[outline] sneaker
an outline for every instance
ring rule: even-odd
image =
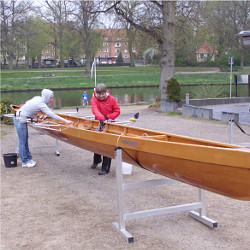
[[[97,173],[100,175],[104,175],[110,173],[107,171],[102,170]]]
[[[31,159],[29,162],[31,162],[31,163],[36,165],[36,162],[35,161]]]
[[[22,163],[22,167],[26,167],[30,168],[35,167],[36,164],[31,162],[32,161],[30,161],[26,163]]]

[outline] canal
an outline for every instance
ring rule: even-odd
[[[120,105],[136,104],[141,103],[148,103],[146,104],[154,103],[158,95],[159,87],[137,87],[135,88],[110,88],[111,93],[117,100]],[[197,86],[181,86],[181,95],[182,99],[185,99],[185,94],[188,93],[190,94],[190,98],[194,99],[207,98],[220,98],[229,97],[230,90],[228,85],[199,85]],[[79,90],[74,89],[72,90],[54,90],[55,97],[54,99],[53,108],[58,107],[63,107],[80,106],[81,102],[82,94],[85,89]],[[32,98],[33,96],[40,95],[41,91],[15,91],[11,92],[1,92],[1,100],[6,99],[10,100],[13,104],[19,105],[23,103],[27,100]],[[238,85],[237,93],[238,97],[248,97],[248,85]],[[93,90],[86,89],[90,101],[93,94]],[[235,86],[232,86],[232,97],[235,97],[236,93]]]

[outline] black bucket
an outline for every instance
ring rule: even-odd
[[[5,165],[5,167],[16,167],[17,165],[17,153],[10,153],[6,154],[3,154],[4,161]]]

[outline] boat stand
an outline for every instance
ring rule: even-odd
[[[229,138],[229,143],[231,144],[235,144],[247,147],[250,147],[250,142],[248,143],[235,143],[234,138],[235,140],[234,127],[234,123],[235,123],[234,119],[229,119],[229,125],[230,129]],[[246,134],[245,131],[242,130],[240,131]]]
[[[55,145],[46,145],[32,146],[28,147],[31,149],[31,148],[35,149],[48,148],[54,148],[55,150],[55,152],[56,156],[60,156],[59,147],[58,139],[54,139],[56,140]],[[17,132],[15,128],[14,127],[15,134],[14,138],[15,144],[15,152],[18,153],[19,153],[19,142]],[[44,133],[36,132],[32,133],[29,133],[29,137],[36,136],[47,136]]]
[[[160,215],[169,214],[175,213],[183,211],[190,211],[189,215],[198,221],[203,223],[209,227],[213,228],[217,227],[217,222],[207,217],[206,216],[206,211],[205,190],[199,189],[199,202],[180,205],[168,207],[152,209],[128,213],[125,213],[123,191],[135,189],[139,188],[143,188],[156,186],[175,183],[179,183],[179,182],[170,178],[167,178],[155,180],[150,180],[138,182],[130,183],[123,183],[122,166],[122,149],[118,146],[115,153],[116,167],[116,174],[118,194],[118,210],[119,222],[113,222],[113,226],[116,231],[129,243],[133,243],[134,239],[132,235],[126,230],[125,225],[125,221],[134,219]],[[196,209],[200,210],[197,212],[192,210]]]

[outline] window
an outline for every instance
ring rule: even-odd
[[[108,46],[110,44],[106,42],[105,43],[104,41],[103,46]]]
[[[124,46],[128,46],[128,43],[125,43]]]
[[[115,51],[118,55],[120,53],[120,49],[116,49]]]
[[[27,51],[25,50],[27,49],[23,48],[18,49],[21,51],[19,52],[23,54]]]
[[[109,52],[109,49],[103,49],[103,52]]]
[[[117,43],[116,42],[115,47],[121,47],[121,43]]]
[[[108,39],[108,37],[106,36],[104,36],[104,40],[107,41]]]
[[[128,53],[128,50],[126,49],[125,48],[124,53]]]
[[[121,40],[121,37],[119,36],[118,35],[117,40]]]

